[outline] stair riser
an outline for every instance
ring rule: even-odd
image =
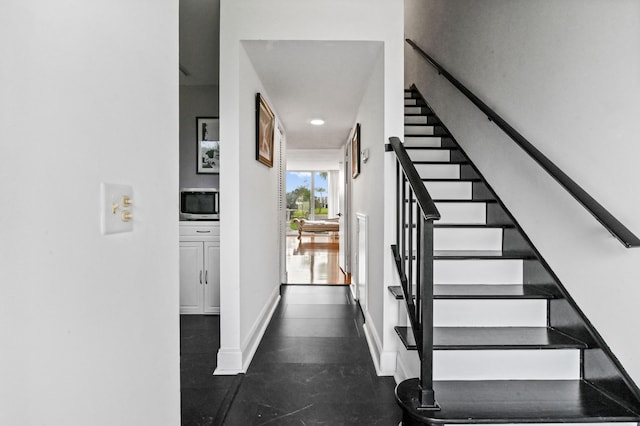
[[[468,182],[425,182],[425,185],[432,199],[438,199],[445,200],[449,199],[464,200],[472,200],[472,183],[467,181]]]
[[[404,111],[405,115],[408,114],[422,114],[422,107],[416,106],[405,106]]]
[[[434,355],[434,380],[576,380],[580,378],[580,351],[572,349],[526,350],[509,349],[511,350],[435,350]]]
[[[406,116],[405,119],[405,124],[428,124],[428,120],[427,116]]]
[[[405,136],[412,135],[434,135],[435,131],[434,126],[430,126],[424,125],[426,126],[405,126],[404,129],[404,134]]]
[[[500,228],[481,228],[477,229],[473,228],[440,228],[436,227],[434,230],[434,250],[492,251],[498,251],[503,249],[503,230]],[[411,233],[413,244],[417,244],[417,231],[415,227],[412,227],[412,233]],[[409,234],[408,229],[405,229],[405,237],[408,242]]]
[[[404,143],[405,147],[442,147],[442,137],[427,137],[413,136],[405,137]]]
[[[415,167],[419,174],[422,179],[460,179],[460,165],[454,164],[415,164]]]
[[[446,162],[450,162],[450,150],[443,149],[441,150],[409,150],[408,153],[412,161],[423,161]],[[415,166],[418,168],[418,165]]]
[[[486,203],[435,203],[437,208],[441,215],[441,218],[438,224],[486,224]]]
[[[523,261],[516,259],[434,259],[434,284],[523,284]]]
[[[404,105],[407,106],[414,106],[416,105],[418,100],[415,98],[405,98]]]
[[[462,229],[434,228],[434,250],[502,250],[503,232],[501,228],[495,229],[491,228],[487,229]]]
[[[439,327],[543,327],[547,325],[547,304],[545,300],[461,300],[435,299],[434,304],[434,326]]]

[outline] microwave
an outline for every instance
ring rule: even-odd
[[[212,188],[184,188],[180,190],[180,220],[219,220],[219,193],[218,189]]]

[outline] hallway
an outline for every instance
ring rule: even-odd
[[[226,417],[224,425],[295,425],[302,424],[351,425],[397,425],[402,417],[394,398],[395,383],[392,377],[377,377],[362,329],[362,316],[347,287],[309,286],[283,286],[282,298]]]
[[[338,236],[332,233],[327,235],[323,234],[318,235],[305,233],[299,240],[296,235],[286,235],[286,256],[288,280],[288,284],[319,284],[344,285],[350,283],[340,267],[339,262],[339,241]]]

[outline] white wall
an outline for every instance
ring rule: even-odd
[[[383,318],[384,272],[384,256],[391,249],[384,244],[384,172],[384,122],[384,56],[381,48],[356,116],[356,122],[360,124],[360,151],[369,150],[369,158],[367,163],[361,162],[361,174],[352,181],[351,216],[351,259],[355,260],[359,254],[357,214],[367,215],[368,237],[368,251],[369,259],[366,263],[368,292],[368,298],[363,294],[359,295],[367,319],[382,343]],[[353,280],[360,287],[364,278],[360,276],[358,267],[354,264],[351,269],[354,271]],[[347,172],[351,175],[351,164]],[[351,144],[351,136],[346,144]],[[368,302],[365,309],[365,300]],[[358,262],[364,261],[358,258]]]
[[[240,344],[252,336],[244,335],[248,328],[239,324],[253,324],[262,310],[250,309],[268,305],[272,299],[267,296],[269,290],[279,283],[272,278],[277,276],[278,264],[276,254],[262,268],[247,268],[247,249],[259,254],[272,253],[279,241],[271,229],[278,229],[275,219],[265,227],[262,220],[255,220],[270,205],[275,205],[277,198],[277,185],[265,187],[278,173],[260,168],[254,158],[254,136],[250,133],[255,117],[243,108],[243,103],[252,101],[248,97],[255,88],[255,81],[245,81],[244,52],[241,46],[241,40],[310,40],[383,41],[386,61],[384,67],[384,137],[378,141],[383,146],[385,137],[402,133],[402,9],[402,5],[394,0],[354,0],[347,2],[336,0],[320,2],[301,2],[297,0],[249,0],[243,1],[221,0],[220,95],[221,141],[238,141],[237,145],[228,142],[220,153],[226,157],[221,166],[221,202],[224,207],[222,213],[221,245],[226,248],[221,253],[221,348],[218,358],[219,368],[231,371],[235,368],[240,370],[248,355],[240,349]],[[260,210],[246,209],[246,202],[261,200]],[[249,301],[241,298],[246,285]],[[256,179],[266,179],[266,183],[256,185]]]
[[[197,174],[197,142],[196,117],[218,117],[219,87],[215,85],[195,86],[181,85],[180,90],[180,164],[179,162],[180,187],[185,188],[198,187],[208,187],[219,188],[219,174]]]
[[[640,151],[636,140],[640,129],[640,3],[634,0],[594,1],[565,0],[556,2],[499,0],[482,1],[406,0],[406,33],[534,144],[539,149],[636,234],[640,234],[640,193],[637,189],[637,161]],[[576,202],[464,98],[407,48],[406,84],[415,83],[485,175],[570,292],[635,380],[640,382],[640,343],[635,335],[637,302],[640,298],[640,249],[626,249],[605,230]]]
[[[240,117],[246,117],[246,121],[240,130],[239,144],[242,167],[240,178],[241,188],[252,188],[251,194],[246,194],[241,201],[240,218],[242,224],[254,228],[260,233],[254,236],[242,235],[241,257],[251,262],[243,266],[240,275],[240,285],[241,309],[250,314],[241,318],[240,336],[245,340],[240,348],[245,349],[247,340],[251,338],[251,329],[256,326],[256,322],[267,301],[272,298],[280,283],[280,276],[277,253],[273,250],[273,242],[277,242],[280,236],[278,202],[278,194],[280,171],[278,160],[280,156],[279,146],[274,139],[273,168],[269,168],[255,160],[255,142],[256,134],[255,125],[256,93],[261,93],[277,117],[277,106],[271,102],[244,48],[240,52],[240,72],[242,84],[239,93]]]
[[[0,191],[4,199],[0,213],[0,333],[2,344],[0,367],[0,424],[131,425],[149,424],[175,425],[180,423],[178,280],[178,214],[177,207],[178,167],[178,1],[163,0],[150,2],[11,0],[0,5],[0,85]],[[122,235],[101,236],[99,215],[101,182],[132,184],[134,191],[134,232]]]
[[[338,170],[340,161],[342,161],[343,153],[343,149],[287,149],[287,170],[298,171],[319,171]]]

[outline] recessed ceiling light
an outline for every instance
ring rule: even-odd
[[[312,119],[310,122],[310,124],[317,126],[323,125],[325,122],[324,120],[320,119]]]

